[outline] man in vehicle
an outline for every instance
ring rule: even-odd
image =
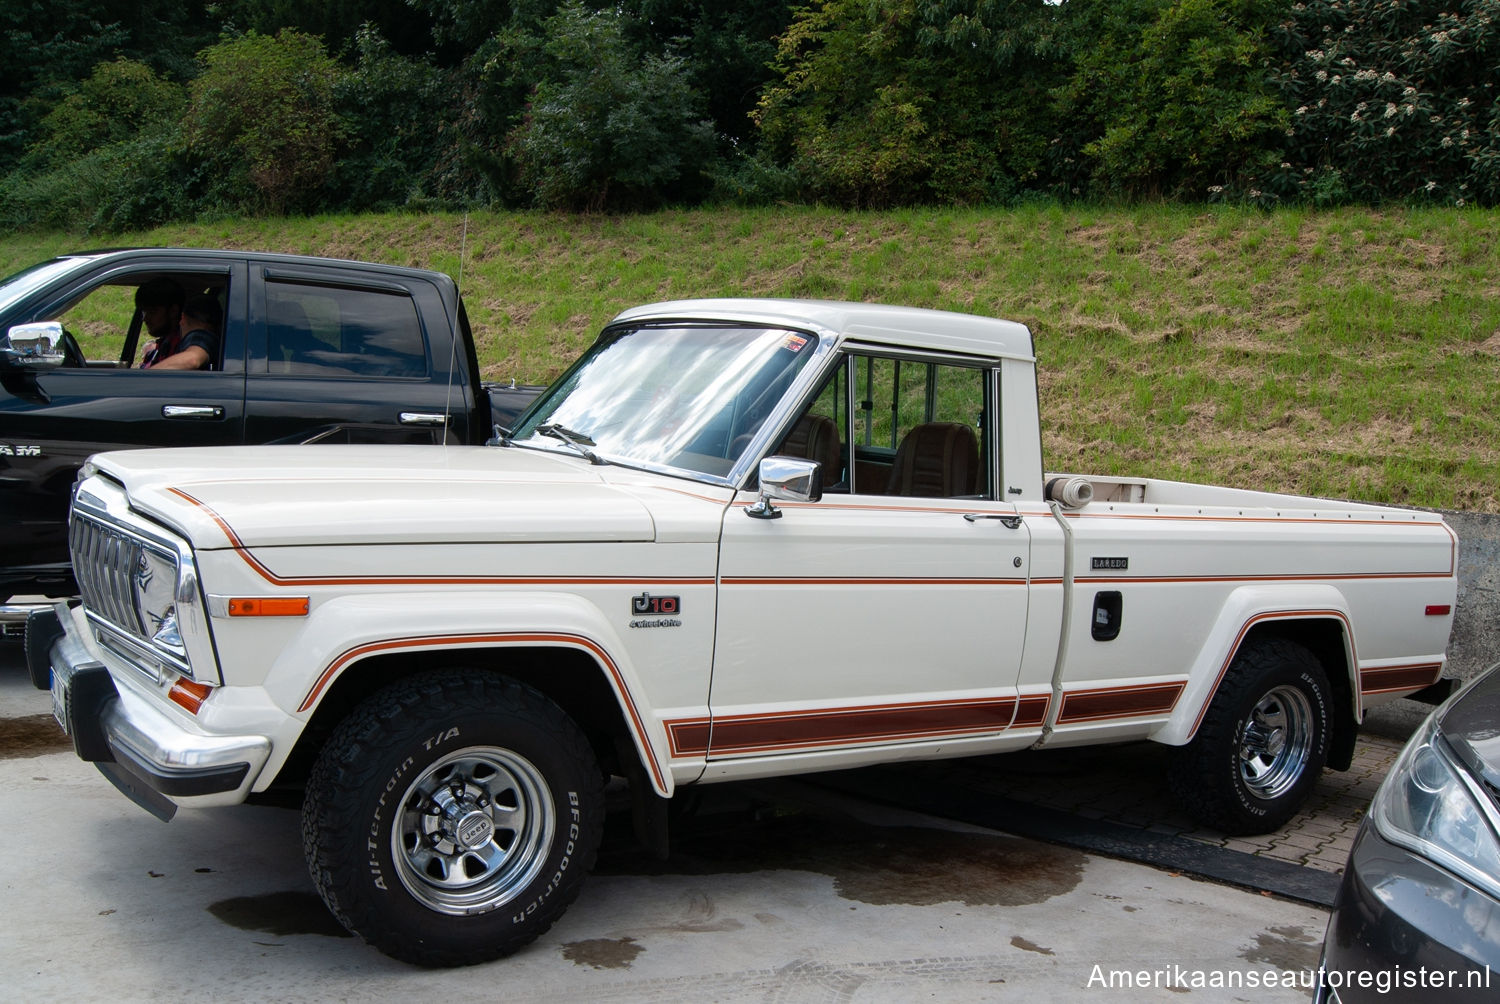
[[[211,369],[218,354],[221,313],[217,300],[207,294],[195,296],[183,303],[181,287],[171,280],[159,279],[143,284],[137,292],[137,303],[143,314],[143,321],[156,340],[144,350],[141,368],[194,370]],[[176,320],[175,326],[159,332],[158,324],[165,326],[172,317]]]

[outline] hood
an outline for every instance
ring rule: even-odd
[[[1500,789],[1500,665],[1489,670],[1449,701],[1439,713],[1439,729],[1454,751],[1471,771],[1485,780],[1492,789]]]
[[[123,484],[133,508],[185,531],[196,547],[334,545],[338,544],[645,541],[655,537],[652,516],[640,500],[607,484],[584,461],[516,448],[413,446],[276,446],[211,449],[142,450],[102,454],[92,459],[97,470]]]

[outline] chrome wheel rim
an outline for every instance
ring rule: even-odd
[[[391,831],[393,858],[402,884],[422,905],[443,914],[460,915],[487,912],[512,900],[542,869],[556,829],[556,819],[549,788],[542,774],[529,761],[508,750],[495,747],[474,747],[451,753],[429,766],[404,792]]]
[[[1312,753],[1313,739],[1313,718],[1311,704],[1305,694],[1290,685],[1273,689],[1261,697],[1246,720],[1241,737],[1239,755],[1241,779],[1251,794],[1262,800],[1270,800],[1282,796],[1294,786],[1303,775]]]

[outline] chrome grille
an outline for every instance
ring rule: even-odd
[[[130,570],[136,567],[140,559],[141,544],[138,540],[118,530],[75,515],[70,530],[70,542],[74,571],[87,610],[117,629],[141,640],[145,640],[129,579]]]
[[[70,546],[74,572],[89,620],[94,625],[99,642],[123,657],[152,678],[160,680],[168,669],[191,676],[186,650],[179,645],[164,644],[156,634],[161,622],[153,623],[142,608],[141,597],[154,594],[160,597],[164,585],[169,606],[177,584],[178,558],[162,546],[114,525],[80,513],[75,505],[70,527]],[[153,581],[157,568],[169,568],[168,582]]]

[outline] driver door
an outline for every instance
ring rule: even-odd
[[[74,279],[55,290],[29,320],[59,320],[82,351],[84,366],[73,356],[64,367],[25,374],[7,374],[3,402],[3,438],[10,451],[0,468],[20,488],[0,494],[0,525],[11,527],[4,542],[12,565],[67,563],[66,515],[77,470],[92,453],[125,448],[228,445],[242,442],[245,383],[243,315],[243,265],[232,259],[193,258],[191,269],[169,259],[140,259]],[[134,290],[146,280],[169,275],[189,290],[214,293],[226,307],[222,358],[213,371],[167,371],[132,369],[149,337],[134,306]]]
[[[994,491],[997,385],[992,370],[977,366],[858,354],[841,359],[818,396],[790,428],[775,453],[797,453],[822,462],[827,495],[813,504],[778,503],[780,519],[753,519],[746,511],[756,494],[743,491],[723,518],[718,626],[708,728],[691,733],[706,746],[710,772],[745,774],[748,761],[764,761],[768,771],[783,770],[789,757],[814,770],[889,759],[892,745],[929,744],[936,750],[962,745],[977,753],[1004,741],[1016,726],[1040,725],[1040,709],[1016,699],[1028,603],[1028,531]]]

